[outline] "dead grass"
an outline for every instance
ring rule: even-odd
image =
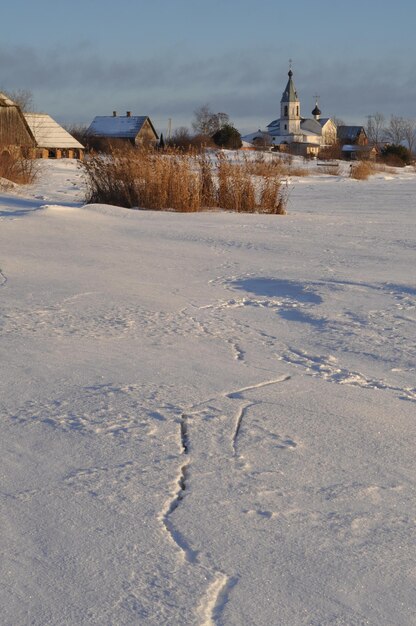
[[[38,170],[36,160],[26,158],[18,151],[5,149],[0,146],[0,178],[3,178],[18,184],[27,184],[31,183],[35,180]]]
[[[352,164],[350,173],[350,177],[357,180],[367,180],[370,175],[374,174],[375,170],[374,164],[369,161],[360,160],[362,161],[357,161]]]
[[[387,173],[392,174],[396,172],[396,170],[394,167],[387,165],[384,163],[376,162],[372,162],[373,170],[374,168],[374,173],[378,172],[381,173]]]
[[[324,174],[334,176],[340,176],[341,172],[341,167],[339,163],[338,163],[330,165],[328,164],[321,166],[319,166],[319,170],[315,173],[320,174]]]
[[[305,176],[309,175],[308,169],[292,165],[293,159],[283,158],[277,155],[274,155],[268,158],[263,154],[258,154],[255,159],[245,157],[244,162],[247,171],[253,175],[266,177],[275,176],[285,177],[292,176]]]
[[[289,166],[287,172],[287,176],[302,177],[307,176],[311,175],[310,174],[309,170],[301,167],[296,167],[292,165],[293,166]]]
[[[131,208],[143,208],[157,210],[171,210],[183,212],[194,212],[212,208],[241,212],[259,212],[279,214],[285,213],[285,198],[282,188],[280,175],[274,172],[266,176],[253,176],[245,161],[241,163],[233,163],[220,153],[216,161],[212,161],[206,153],[185,153],[172,150],[164,152],[123,148],[123,150],[113,150],[110,155],[98,155],[86,161],[84,165],[87,178],[87,202],[111,204]]]

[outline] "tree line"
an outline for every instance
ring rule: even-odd
[[[234,126],[228,114],[221,112],[216,113],[211,110],[209,105],[205,104],[195,110],[192,125],[193,133],[186,127],[178,127],[174,132],[168,143],[176,147],[186,149],[191,146],[195,147],[206,146],[218,146],[233,149],[239,149],[242,145],[241,136],[238,130]]]
[[[237,149],[242,145],[240,133],[235,127],[227,113],[221,112],[214,113],[207,103],[194,110],[194,118],[192,122],[192,133],[188,128],[183,126],[176,129],[166,143],[180,148],[207,146],[215,146]],[[380,111],[367,116],[367,124],[365,128],[369,143],[380,150],[386,143],[396,145],[406,145],[412,155],[416,148],[416,120],[399,116],[393,115],[388,120]],[[6,95],[19,106],[23,112],[34,111],[33,93],[27,89],[22,89],[11,91],[0,89]],[[79,140],[85,139],[85,130],[84,126],[70,125],[66,128]],[[336,125],[343,125],[344,121],[332,117]]]
[[[397,145],[406,143],[410,152],[413,153],[416,146],[416,121],[412,119],[393,115],[392,114],[388,122],[382,113],[377,112],[368,116],[366,131],[369,143],[377,148],[379,148],[386,143]]]

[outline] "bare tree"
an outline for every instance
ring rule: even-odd
[[[33,93],[28,89],[18,89],[13,91],[5,90],[1,90],[4,94],[18,106],[19,106],[23,113],[33,112],[34,108],[34,104]]]
[[[231,123],[228,114],[220,112],[218,113],[213,113],[210,109],[209,105],[206,104],[195,110],[194,115],[195,119],[192,125],[195,133],[211,137],[215,133],[222,128]]]
[[[389,124],[385,130],[385,136],[388,141],[393,144],[398,145],[406,139],[406,130],[405,132],[406,124],[406,120],[401,117],[392,115],[390,119]]]
[[[183,126],[177,128],[174,132],[172,136],[168,141],[167,145],[186,150],[192,145],[192,137],[188,128]]]
[[[88,135],[87,133],[88,127],[82,124],[64,124],[63,127],[70,134],[78,141],[82,144],[86,144],[88,139]]]
[[[231,124],[230,118],[228,114],[222,112],[218,112],[220,113],[215,114],[217,125],[217,130],[219,130],[226,126]]]
[[[373,114],[368,116],[368,120],[367,124],[366,131],[370,144],[376,147],[379,147],[383,140],[385,135],[385,116],[381,113],[377,112]]]
[[[403,132],[404,130],[404,139],[407,143],[410,151],[412,154],[416,145],[416,120],[408,118],[404,120]]]
[[[344,120],[341,119],[335,116],[332,116],[331,119],[337,128],[340,126],[344,126],[345,124]]]
[[[207,135],[211,135],[216,130],[212,130],[212,119],[213,113],[210,109],[208,104],[203,105],[194,111],[194,121],[192,122],[192,126],[195,132],[200,134]]]

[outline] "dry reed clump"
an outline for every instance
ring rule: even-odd
[[[286,199],[283,193],[281,175],[272,168],[268,170],[262,168],[262,174],[253,174],[252,162],[246,159],[239,163],[230,162],[221,152],[218,157],[217,175],[218,179],[217,206],[223,209],[239,212],[254,212],[274,214],[285,214]]]
[[[38,171],[36,162],[33,159],[25,158],[20,151],[16,150],[16,151],[4,149],[0,145],[0,178],[3,178],[18,184],[27,184],[31,183],[35,180]]]
[[[261,178],[254,180],[245,163],[235,164],[220,154],[216,162],[212,162],[206,153],[184,153],[173,150],[165,152],[132,149],[115,150],[109,155],[99,155],[86,161],[84,165],[87,177],[87,202],[112,204],[129,208],[163,209],[184,212],[194,212],[211,208],[217,208],[240,212],[260,212],[281,214],[285,212],[285,199],[281,187],[280,177],[276,175]]]
[[[191,166],[190,160],[177,153],[171,153],[166,155],[150,150],[114,149],[110,154],[101,154],[86,161],[84,165],[87,176],[87,202],[111,204],[128,208],[137,207],[144,207],[150,209],[170,209],[191,212],[198,210],[199,206],[199,191],[198,176]]]
[[[387,173],[392,174],[396,173],[396,169],[395,168],[384,163],[376,162],[372,161],[372,166],[375,174],[376,172],[381,173]]]
[[[255,159],[244,158],[244,164],[246,168],[252,175],[268,177],[275,176],[287,177],[288,176],[307,176],[309,173],[307,169],[297,166],[292,166],[293,158],[283,158],[275,154],[273,154],[271,158],[266,159],[264,154],[258,154]]]
[[[339,176],[341,173],[341,168],[339,163],[335,163],[337,164],[328,164],[321,166],[319,166],[319,174],[323,174],[335,176]]]
[[[300,177],[309,176],[310,172],[306,169],[299,166],[297,167],[293,166],[289,166],[288,168],[287,175],[290,176]]]
[[[374,166],[371,162],[362,160],[356,162],[351,165],[350,177],[357,180],[367,180],[371,174],[373,174],[375,170]]]
[[[247,174],[243,164],[233,163],[220,155],[218,163],[218,193],[217,206],[227,210],[233,210],[237,212],[254,212],[256,208],[256,202],[254,186],[250,174]]]

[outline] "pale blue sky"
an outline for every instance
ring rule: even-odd
[[[330,0],[299,0],[295,2],[275,0],[176,0],[116,0],[15,0],[3,7],[0,31],[0,88],[11,90],[26,88],[32,90],[38,110],[46,111],[61,122],[89,123],[96,114],[111,114],[112,110],[150,115],[162,131],[170,117],[174,127],[191,124],[194,109],[207,102],[214,111],[226,111],[241,131],[257,130],[279,115],[279,101],[287,79],[288,59],[292,57],[295,83],[301,100],[301,113],[308,117],[314,105],[313,95],[318,92],[323,114],[341,117],[348,123],[365,123],[367,115],[377,111],[416,118],[416,3],[412,0]]]

